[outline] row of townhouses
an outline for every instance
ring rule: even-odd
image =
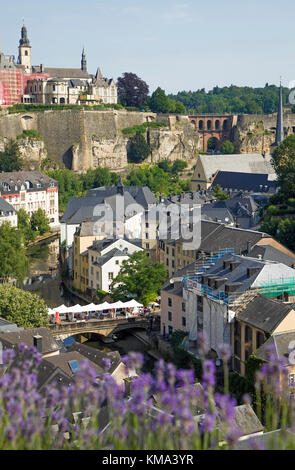
[[[46,175],[36,171],[21,171],[17,172],[4,172],[0,173],[0,223],[6,221],[10,222],[12,226],[17,226],[17,211],[24,209],[30,216],[40,208],[44,211],[49,220],[51,229],[59,227],[58,185],[56,181]]]

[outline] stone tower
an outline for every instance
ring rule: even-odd
[[[19,52],[18,63],[24,66],[25,68],[25,72],[27,73],[31,73],[32,71],[32,63],[31,48],[27,33],[27,29],[26,28],[24,24],[21,30],[21,38],[19,42]]]
[[[86,57],[84,49],[84,48],[83,46],[81,61],[81,70],[87,72],[87,66]]]
[[[279,101],[279,104],[277,116],[276,136],[275,145],[278,146],[284,140],[284,136],[283,117],[283,112],[282,93],[282,86],[280,81]]]

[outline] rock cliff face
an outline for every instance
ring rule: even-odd
[[[179,159],[191,160],[196,156],[199,140],[198,135],[186,116],[175,116],[159,115],[149,112],[132,112],[111,110],[103,111],[63,110],[57,111],[48,110],[41,112],[29,112],[10,115],[6,112],[0,113],[0,134],[8,138],[15,138],[26,129],[34,129],[41,135],[48,150],[48,157],[76,171],[85,171],[89,168],[103,167],[107,166],[113,170],[120,170],[127,165],[127,150],[130,139],[122,134],[122,129],[157,120],[167,122],[167,128],[148,129],[146,136],[151,146],[152,155],[147,161],[155,162],[166,158],[172,160]],[[29,145],[24,144],[25,152],[30,154],[34,163],[41,157],[42,149],[33,148],[29,150]]]
[[[253,121],[248,125],[244,127],[235,126],[233,134],[234,138],[233,139],[236,153],[264,153],[268,154],[271,153],[271,146],[275,140],[275,131],[271,130],[266,130],[262,121]]]
[[[20,152],[24,162],[24,169],[31,170],[36,170],[40,169],[42,161],[47,157],[47,151],[44,142],[41,140],[27,138],[23,139],[19,139],[18,141]]]
[[[41,140],[26,138],[22,139],[17,140],[21,157],[24,163],[24,170],[39,170],[41,166],[41,162],[47,157],[47,151],[44,142]],[[0,139],[0,152],[5,150],[5,146],[8,140],[8,138]]]
[[[277,114],[272,114],[270,115],[248,115],[238,116],[237,124],[232,131],[234,144],[236,153],[272,153],[274,149],[273,145],[275,141],[276,133],[276,124]],[[285,136],[292,135],[295,131],[295,114],[287,111],[284,115],[284,132]]]

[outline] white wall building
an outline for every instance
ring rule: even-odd
[[[21,171],[19,172],[14,172],[0,173],[0,196],[7,202],[12,205],[15,210],[24,209],[30,216],[40,208],[43,210],[49,219],[51,228],[59,228],[58,193],[58,184],[56,181],[41,173],[36,171]]]
[[[9,222],[13,227],[17,227],[18,219],[17,214],[15,210],[12,205],[8,203],[2,198],[0,198],[0,225],[4,223],[5,222]]]
[[[124,239],[117,239],[108,243],[104,240],[97,240],[88,248],[89,270],[89,287],[96,289],[100,289],[109,293],[111,284],[118,274],[121,268],[123,261],[128,259],[132,254],[138,251],[143,251],[141,247]]]

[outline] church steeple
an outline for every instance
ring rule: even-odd
[[[119,182],[117,186],[117,193],[122,195],[123,197],[124,193],[124,185],[123,183],[121,173],[120,176]]]
[[[87,64],[85,51],[83,46],[81,61],[81,70],[87,72]]]
[[[21,38],[19,42],[19,46],[31,47],[30,46],[30,44],[27,33],[27,30],[24,24],[23,25],[21,31]]]
[[[18,63],[24,66],[24,69],[26,73],[31,73],[32,71],[32,62],[31,49],[30,42],[28,38],[27,30],[24,24],[23,25],[21,31],[21,37],[19,43],[19,52]]]
[[[283,117],[283,109],[282,90],[282,86],[280,81],[279,101],[278,111],[277,116],[276,137],[275,145],[280,145],[280,143],[284,140],[284,136]]]

